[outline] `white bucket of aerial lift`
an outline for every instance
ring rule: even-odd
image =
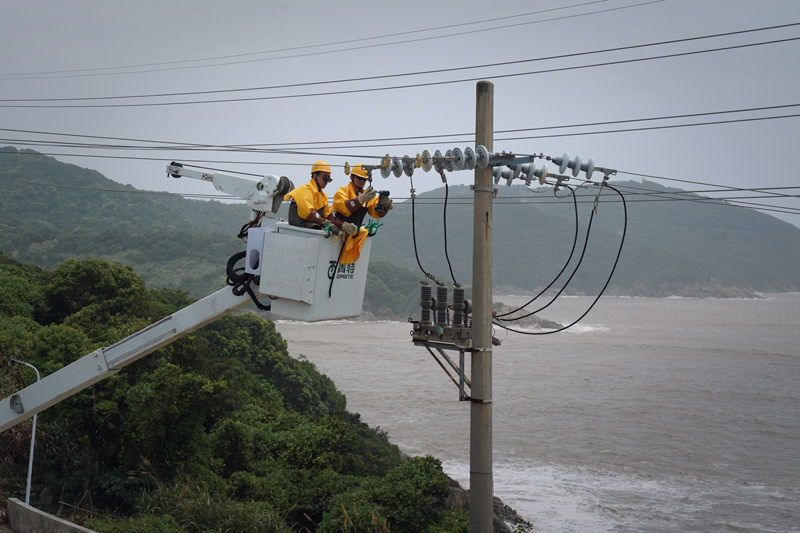
[[[248,231],[248,239],[245,272],[260,275],[260,284],[257,288],[258,293],[270,297],[271,313],[285,318],[309,322],[356,317],[361,314],[372,238],[367,238],[356,263],[336,266],[344,241],[344,236],[328,237],[324,231],[292,226],[284,222],[277,222],[275,228],[253,228]]]

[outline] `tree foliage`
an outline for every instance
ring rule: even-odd
[[[270,322],[246,313],[226,317],[128,366],[116,374],[64,400],[39,415],[33,495],[47,488],[72,504],[88,500],[107,517],[90,522],[98,531],[119,532],[172,530],[185,532],[216,530],[283,531],[293,528],[330,528],[342,521],[338,508],[373,509],[393,531],[413,531],[453,519],[441,509],[447,489],[439,462],[429,457],[405,461],[383,432],[372,429],[346,410],[345,396],[310,361],[289,357],[286,343]],[[192,302],[185,293],[169,289],[149,290],[130,268],[100,260],[68,260],[51,272],[25,265],[0,255],[0,294],[14,294],[19,300],[0,300],[0,389],[7,394],[34,380],[31,370],[12,363],[12,357],[32,363],[46,376],[103,346],[107,346]],[[26,464],[24,447],[14,445],[30,428],[24,423],[0,435],[0,449],[9,450],[9,457],[0,468],[0,489],[3,497],[23,491]]]

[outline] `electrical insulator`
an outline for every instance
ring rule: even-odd
[[[548,177],[548,166],[545,162],[541,168],[534,171],[534,175],[538,178],[540,185],[544,185],[547,177]]]
[[[426,172],[430,171],[433,166],[433,162],[432,157],[430,152],[426,149],[427,150],[423,150],[421,157],[421,165],[422,169]]]
[[[455,287],[453,293],[453,319],[452,328],[458,328],[463,327],[465,315],[465,298],[464,300],[465,292],[464,287]]]
[[[436,307],[436,325],[446,327],[448,326],[447,312],[448,296],[448,290],[446,286],[440,285],[437,286]]]
[[[561,157],[553,158],[553,162],[559,166],[559,173],[563,174],[568,167],[569,161],[569,156],[568,152],[564,152],[564,153]]]
[[[569,163],[569,167],[573,169],[572,173],[573,177],[577,177],[577,176],[581,170],[581,155],[576,155]]]
[[[591,178],[592,173],[593,173],[595,168],[595,164],[593,158],[590,157],[587,163],[582,165],[582,170],[584,170],[586,174],[586,178],[587,180]]]
[[[502,169],[502,167],[495,167],[492,169],[492,173],[493,179],[495,184],[498,184],[501,177]]]
[[[464,151],[464,168],[471,170],[475,169],[476,163],[476,157],[475,153],[471,147],[466,147]]]
[[[453,172],[455,169],[454,161],[451,159],[453,156],[453,151],[448,149],[445,153],[446,161],[445,159],[444,165],[445,169],[449,172]]]
[[[433,165],[437,172],[441,173],[443,171],[444,167],[443,155],[441,151],[437,149],[434,154],[433,159]]]
[[[406,155],[402,159],[402,165],[403,171],[407,176],[411,177],[414,171],[415,161],[414,159]]]
[[[478,145],[476,148],[476,166],[481,169],[486,168],[489,164],[490,159],[490,155],[486,147],[482,145]]]
[[[465,162],[464,154],[460,148],[456,147],[452,151],[452,155],[455,159],[453,161],[453,166],[454,170],[463,170]]]
[[[391,170],[395,177],[399,178],[403,173],[403,167],[402,163],[400,159],[394,156],[391,163]]]
[[[525,181],[526,185],[530,185],[530,183],[534,176],[535,166],[533,163],[526,163],[519,166],[521,175],[523,180]]]
[[[435,301],[432,296],[432,287],[429,285],[422,285],[420,293],[420,305],[422,309],[420,323],[428,325],[432,324],[432,311],[435,305]]]
[[[382,178],[388,178],[391,173],[391,159],[388,154],[382,159],[381,173]]]
[[[506,180],[507,186],[511,186],[514,178],[514,172],[510,167],[509,169],[508,167],[503,170],[501,174],[501,178]]]

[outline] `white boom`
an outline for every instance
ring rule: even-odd
[[[247,271],[260,276],[261,283],[238,297],[229,286],[143,329],[107,348],[100,348],[35,383],[0,401],[0,433],[68,397],[117,372],[123,367],[180,338],[264,296],[270,296],[272,314],[296,320],[315,321],[354,317],[360,314],[363,302],[370,248],[368,239],[362,250],[358,267],[354,264],[338,265],[343,244],[331,239],[322,231],[291,226],[269,215],[277,212],[284,194],[294,187],[286,177],[264,176],[260,181],[221,174],[211,174],[185,169],[178,162],[167,166],[167,173],[174,177],[186,177],[211,182],[216,189],[244,199],[251,208],[251,221],[259,220],[257,227],[250,228],[246,256]],[[269,220],[272,227],[265,227],[265,220]]]
[[[166,345],[252,302],[251,297],[247,294],[235,296],[230,288],[226,287],[170,315],[106,348],[100,348],[35,383],[0,401],[0,432],[4,431],[68,397],[117,372],[122,368]]]

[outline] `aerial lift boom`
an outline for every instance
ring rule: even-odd
[[[131,363],[232,312],[266,296],[270,298],[272,314],[298,320],[313,321],[359,316],[362,306],[370,248],[366,244],[358,265],[341,265],[348,267],[340,270],[337,258],[341,246],[322,231],[290,226],[275,216],[286,193],[294,187],[288,178],[268,175],[259,180],[184,169],[181,164],[174,162],[167,166],[167,174],[173,177],[188,177],[212,183],[217,190],[244,199],[251,208],[250,223],[245,225],[249,237],[245,259],[246,269],[258,275],[255,289],[245,292],[224,288],[156,322],[109,347],[102,347],[0,401],[0,433],[74,394],[112,375]]]
[[[0,432],[4,431],[78,392],[114,374],[124,367],[151,353],[212,322],[250,303],[252,298],[247,294],[235,296],[230,288],[226,287],[170,315],[106,348],[100,348],[33,384],[0,401]]]

